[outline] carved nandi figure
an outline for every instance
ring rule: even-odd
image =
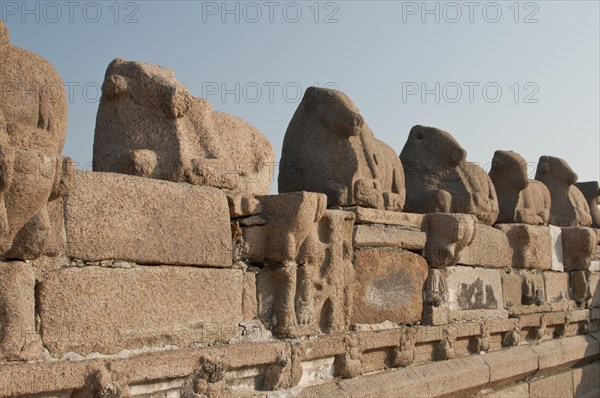
[[[579,190],[580,190],[586,199],[590,210],[590,214],[592,218],[592,227],[596,228],[600,228],[600,209],[598,206],[600,203],[600,187],[598,181],[590,181],[588,182],[583,182],[575,184]]]
[[[33,259],[45,254],[57,254],[58,248],[49,246],[52,232],[47,205],[67,192],[72,178],[73,165],[70,159],[60,156],[65,141],[67,114],[66,96],[63,83],[57,72],[49,62],[35,54],[10,44],[8,31],[4,23],[0,21],[0,117],[0,256],[7,258]]]
[[[466,152],[450,134],[436,128],[420,126],[415,126],[411,129],[406,143],[400,155],[404,167],[406,180],[406,202],[404,210],[408,212],[425,213],[462,213],[475,215],[481,223],[490,225],[494,223],[498,215],[498,203],[495,190],[491,180],[482,168],[475,164],[466,161]]]
[[[403,209],[405,198],[403,166],[392,148],[376,139],[355,105],[348,96],[339,91],[322,88],[310,87],[306,92],[287,129],[284,140],[278,181],[280,192],[306,191],[326,193],[328,206],[346,206],[355,205],[399,211]]]
[[[577,181],[578,177],[565,160],[556,157],[548,156],[543,156],[539,158],[535,179],[545,184],[550,191],[551,197],[550,224],[563,227],[582,226],[591,226],[592,220],[588,204],[584,196],[578,188],[574,185]]]
[[[549,190],[543,183],[528,178],[527,169],[527,162],[517,152],[497,150],[494,154],[492,162],[492,167],[489,174],[495,187],[499,202],[499,214],[496,223],[523,223],[537,225],[543,225],[548,224],[550,216],[551,198]]]
[[[241,119],[231,115],[214,111],[208,101],[192,96],[184,85],[179,82],[171,70],[153,65],[116,59],[107,67],[96,123],[93,165],[95,171],[114,172],[199,185],[211,185],[229,193],[256,194],[269,194],[271,185],[271,168],[274,162],[274,154],[270,143],[258,130]]]

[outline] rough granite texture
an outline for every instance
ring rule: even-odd
[[[231,267],[231,234],[228,205],[224,193],[214,188],[188,185],[111,173],[76,172],[73,191],[65,200],[65,217],[67,240],[67,254],[71,257],[87,261],[109,260],[107,259],[130,261],[142,264],[163,264]]]
[[[33,268],[24,262],[0,262],[0,361],[28,361],[40,359],[42,355],[41,345],[36,331],[34,289],[35,285],[35,274]]]
[[[386,144],[375,138],[373,133],[362,117],[357,107],[347,95],[339,91],[315,87],[309,87],[291,120],[285,134],[279,171],[278,182],[279,192],[308,191],[326,193],[328,206],[346,206],[357,205],[373,208],[401,211],[405,203],[404,174],[401,162],[394,150]]]
[[[551,197],[550,224],[562,227],[591,226],[592,220],[588,203],[586,199],[579,189],[574,185],[578,179],[577,174],[573,171],[565,160],[550,156],[541,156],[538,162],[535,179],[545,184],[550,191]]]
[[[550,216],[551,198],[549,190],[543,183],[528,178],[528,163],[518,153],[511,151],[495,151],[492,163],[492,167],[489,174],[495,187],[499,202],[499,214],[496,223],[521,223],[537,225],[544,225],[548,224]]]
[[[475,215],[481,223],[492,225],[497,218],[499,210],[498,201],[494,187],[490,178],[480,166],[466,161],[467,153],[454,138],[447,132],[436,128],[417,125],[412,128],[400,156],[404,167],[406,179],[406,202],[404,210],[408,212],[423,213],[462,213]]]
[[[479,223],[475,223],[474,238],[461,252],[458,260],[458,264],[464,265],[481,266],[485,267],[504,268],[508,267],[512,264],[510,260],[511,254],[508,240],[505,233],[487,225]]]
[[[229,193],[266,194],[270,192],[274,159],[273,149],[269,141],[255,128],[238,117],[214,111],[208,101],[192,96],[171,70],[153,65],[116,59],[107,68],[96,121],[93,166],[95,171],[114,172],[220,188]]]
[[[274,158],[270,143],[257,131],[239,118],[213,111],[207,101],[192,97],[171,71],[157,66],[117,59],[110,64],[103,85],[94,146],[94,168],[115,170],[122,174],[74,172],[74,163],[60,155],[66,130],[66,101],[61,79],[47,60],[10,45],[7,27],[0,20],[0,397],[75,398],[207,398],[358,397],[543,397],[596,398],[600,396],[600,218],[598,181],[582,183],[564,160],[542,156],[535,181],[529,180],[526,161],[514,151],[495,151],[489,177],[481,167],[466,161],[466,151],[445,131],[415,125],[401,154],[375,138],[352,100],[339,91],[310,87],[306,92],[285,134],[279,186],[285,194],[269,195]],[[401,159],[406,163],[406,187]]]
[[[42,338],[44,345],[52,355],[58,357],[71,351],[84,355],[94,352],[114,354],[125,349],[171,345],[188,346],[194,343],[208,344],[215,342],[223,342],[235,337],[238,323],[242,321],[242,305],[243,275],[241,270],[182,267],[147,267],[141,266],[128,269],[92,267],[69,268],[48,274],[39,289],[39,313],[43,328]]]
[[[411,324],[419,321],[421,317],[423,302],[422,292],[428,271],[427,265],[424,259],[414,253],[381,249],[366,249],[355,252],[354,306],[352,312],[352,322],[361,324],[376,323],[387,321],[404,324]]]
[[[552,242],[550,228],[546,226],[538,226],[523,224],[497,224],[495,227],[502,231],[507,236],[511,251],[511,264],[513,268],[539,269],[544,270],[552,268]]]
[[[66,138],[67,108],[65,88],[61,79],[54,67],[42,57],[10,44],[8,31],[4,23],[0,21],[0,249],[0,257],[29,260],[38,258],[44,254],[56,255],[54,231],[50,223],[47,206],[48,202],[58,199],[68,191],[72,174],[73,166],[70,159],[60,156]]]

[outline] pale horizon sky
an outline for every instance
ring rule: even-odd
[[[116,57],[160,65],[172,69],[194,96],[207,98],[216,110],[235,114],[253,125],[271,141],[278,161],[285,131],[306,87],[316,85],[339,88],[353,99],[376,136],[400,153],[412,126],[419,123],[450,131],[467,151],[469,160],[488,168],[495,149],[514,149],[533,165],[542,154],[565,158],[583,181],[600,180],[600,10],[598,1],[404,2],[400,1],[354,1],[256,1],[122,1],[42,2],[0,1],[0,17],[9,27],[12,43],[45,57],[55,66],[69,89],[69,124],[64,154],[73,158],[80,168],[91,168],[93,138],[100,88],[107,65]]]

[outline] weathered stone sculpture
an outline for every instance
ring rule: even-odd
[[[521,223],[537,225],[544,225],[548,223],[550,217],[551,197],[548,188],[539,181],[528,179],[527,168],[527,162],[517,152],[497,150],[494,154],[492,165],[489,175],[493,182],[499,202],[499,214],[496,223]]]
[[[48,202],[60,198],[68,189],[73,169],[71,160],[60,156],[65,140],[67,115],[65,91],[62,80],[52,65],[44,59],[23,49],[10,45],[8,31],[0,20],[0,118],[0,256],[7,258],[34,259],[43,254],[56,254],[55,249],[48,247],[52,232],[47,206]]]
[[[306,191],[326,193],[328,206],[344,206],[357,205],[367,207],[399,211],[403,208],[405,199],[403,166],[395,153],[388,145],[376,139],[354,103],[342,92],[323,88],[309,87],[306,92],[287,129],[284,140],[278,181],[280,192]]]
[[[592,227],[596,228],[600,228],[600,209],[598,206],[600,203],[600,187],[598,181],[591,181],[589,182],[582,182],[576,184],[577,188],[582,192],[587,201],[590,210],[590,214],[592,219]]]
[[[246,227],[243,234],[246,246],[245,257],[254,262],[276,262],[257,275],[260,311],[269,313],[277,319],[273,326],[274,333],[280,337],[292,337],[306,334],[327,333],[346,329],[349,323],[352,298],[351,288],[354,276],[352,261],[352,229],[355,216],[350,212],[326,210],[326,197],[322,194],[303,192],[297,192],[271,196],[259,196],[266,225]],[[272,318],[264,314],[264,318]]]
[[[565,271],[585,271],[589,269],[593,255],[597,246],[600,242],[600,237],[597,231],[591,228],[581,227],[566,227],[562,229],[563,262]]]
[[[431,268],[444,268],[448,266],[456,265],[460,258],[462,250],[474,241],[476,222],[475,216],[463,214],[454,214],[438,213],[436,214],[428,214],[424,217],[423,228],[427,235],[426,243],[423,251],[423,255],[426,259],[428,264]]]
[[[208,185],[222,189],[228,193],[269,194],[271,185],[271,168],[274,162],[274,154],[270,143],[259,131],[238,117],[214,111],[206,100],[193,97],[177,79],[172,71],[158,66],[116,59],[108,67],[102,89],[102,94],[96,122],[93,167],[95,171],[116,172],[178,182],[186,182],[196,185]]]
[[[565,160],[556,157],[548,156],[543,156],[539,158],[535,179],[545,184],[550,191],[551,197],[550,224],[563,227],[582,226],[592,226],[592,220],[588,204],[584,196],[578,188],[574,185],[577,181],[578,177]]]
[[[492,181],[482,168],[475,164],[466,161],[466,152],[450,134],[437,128],[427,127],[417,125],[411,129],[406,143],[400,155],[401,160],[405,170],[406,182],[406,202],[404,210],[408,212],[425,213],[462,213],[475,215],[481,223],[492,225],[498,216],[498,202]]]

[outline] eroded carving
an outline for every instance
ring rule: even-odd
[[[425,305],[431,305],[429,306],[439,307],[448,300],[448,289],[446,277],[443,270],[437,269],[430,269],[428,277],[426,281],[424,293],[425,299]]]
[[[590,210],[590,214],[592,219],[592,227],[596,228],[600,228],[600,209],[598,206],[600,203],[600,187],[598,181],[591,181],[589,182],[584,182],[576,183],[576,187],[581,191],[587,201]]]
[[[535,328],[534,333],[534,337],[536,340],[540,340],[544,339],[548,331],[547,328],[547,319],[546,315],[542,314],[540,318],[540,323],[539,327]]]
[[[225,389],[225,376],[228,366],[225,362],[223,356],[219,355],[210,356],[206,355],[199,358],[198,370],[193,374],[188,382],[182,387],[181,396],[187,398],[217,398],[222,397]]]
[[[70,397],[75,398],[125,398],[130,396],[127,384],[123,379],[123,377],[110,371],[110,370],[104,367],[101,367],[96,369],[91,370],[87,378],[85,387],[74,391]]]
[[[475,352],[480,353],[489,351],[490,347],[491,339],[490,332],[490,328],[486,322],[482,322],[480,325],[480,335],[476,339],[476,348]]]
[[[255,262],[262,262],[267,265],[258,276],[258,284],[265,283],[264,289],[272,293],[273,332],[278,336],[292,337],[305,334],[326,333],[345,330],[349,323],[352,295],[350,291],[354,273],[352,265],[352,229],[354,218],[352,213],[325,209],[326,195],[314,193],[299,192],[259,197],[266,225],[244,228],[245,249],[244,257]],[[259,293],[259,303],[266,304]]]
[[[0,90],[0,255],[5,258],[34,259],[44,254],[56,255],[57,248],[49,244],[54,238],[47,207],[48,202],[58,199],[68,191],[74,169],[71,159],[60,157],[66,134],[66,96],[62,80],[52,65],[37,55],[10,44],[7,30],[4,23],[0,21],[3,42],[0,48],[0,75],[2,82]]]
[[[502,345],[504,347],[511,347],[518,346],[521,341],[521,328],[520,321],[516,321],[513,326],[511,330],[503,334]]]
[[[399,344],[392,352],[391,363],[392,367],[404,367],[408,366],[413,363],[416,355],[415,350],[415,346],[417,335],[417,328],[403,328],[400,333],[400,337]]]
[[[347,335],[344,339],[346,345],[344,353],[337,356],[335,360],[336,374],[340,377],[346,379],[353,378],[362,375],[362,359],[363,359],[361,343],[362,344],[361,338],[358,335],[354,334],[352,335]]]
[[[549,190],[543,183],[528,178],[528,164],[518,153],[511,151],[503,151],[499,150],[494,153],[492,165],[489,175],[493,182],[499,202],[499,214],[496,223],[521,223],[537,225],[543,225],[548,224],[550,216],[551,198]]]
[[[436,347],[435,356],[436,360],[446,360],[454,358],[456,356],[455,349],[455,345],[457,337],[457,330],[453,327],[448,327],[443,329],[442,334],[442,338]]]
[[[439,268],[455,265],[459,260],[461,251],[473,241],[475,228],[475,217],[465,214],[453,214],[437,213],[435,214],[428,214],[424,217],[423,228],[427,235],[425,247],[423,251],[423,255],[426,259],[430,267]]]
[[[481,223],[490,225],[494,223],[498,215],[498,202],[492,181],[482,168],[475,164],[466,161],[466,152],[450,134],[437,128],[419,126],[415,126],[411,129],[406,143],[400,155],[405,170],[406,182],[406,203],[403,211],[421,213],[455,213],[474,214]]]
[[[153,65],[116,59],[107,67],[96,123],[93,166],[95,171],[115,172],[179,182],[217,187],[229,193],[268,194],[271,186],[271,169],[274,162],[274,154],[270,143],[260,132],[240,118],[213,110],[206,100],[192,96],[184,85],[179,82],[171,70]]]
[[[584,227],[569,227],[562,229],[563,262],[565,271],[574,271],[578,270],[585,271],[589,269],[593,255],[599,242],[599,235],[595,229]]]
[[[577,181],[578,177],[565,160],[556,157],[548,156],[541,156],[538,162],[535,179],[545,184],[550,191],[551,197],[550,224],[563,227],[582,226],[591,226],[592,220],[589,207],[587,201],[579,189],[574,185]]]
[[[326,193],[328,206],[347,206],[356,205],[375,208],[401,211],[405,202],[404,175],[402,165],[394,150],[384,143],[376,139],[355,105],[348,96],[339,91],[322,88],[310,87],[306,92],[287,129],[284,140],[278,180],[280,192],[306,191]]]

